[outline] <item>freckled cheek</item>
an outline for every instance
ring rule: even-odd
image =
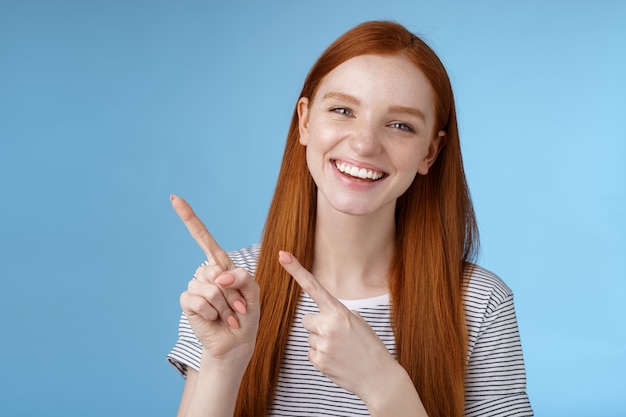
[[[396,164],[393,164],[397,170],[396,174],[399,181],[399,185],[402,195],[409,188],[415,179],[418,175],[418,160],[414,158],[404,158],[403,162],[396,160]]]
[[[315,148],[315,144],[314,146],[308,145],[306,151],[306,159],[307,165],[309,172],[313,179],[315,183],[318,187],[322,184],[320,182],[325,174],[326,169],[325,154],[319,150]]]
[[[325,153],[333,149],[342,139],[345,135],[345,133],[328,127],[319,126],[314,129],[310,129],[308,147],[317,152]]]
[[[394,152],[394,154],[391,158],[395,161],[395,166],[398,171],[403,171],[409,178],[413,177],[417,174],[419,166],[421,161],[425,155],[420,150],[412,149],[407,149],[402,152]]]

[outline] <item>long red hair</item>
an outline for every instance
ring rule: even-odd
[[[466,332],[462,295],[463,268],[475,255],[478,243],[477,227],[462,164],[453,94],[446,70],[436,54],[419,38],[397,23],[382,21],[362,23],[342,35],[319,57],[306,78],[300,96],[313,99],[322,79],[337,66],[353,57],[368,54],[401,54],[409,58],[425,75],[432,86],[436,113],[434,136],[441,130],[446,132],[445,143],[427,176],[418,175],[406,193],[398,200],[396,210],[396,239],[394,260],[390,268],[389,288],[392,304],[392,324],[394,329],[397,359],[409,374],[430,417],[462,417],[464,409],[464,384],[467,349]],[[316,211],[316,187],[307,167],[304,147],[299,142],[298,117],[294,110],[275,192],[264,229],[260,256],[255,278],[261,289],[261,315],[256,348],[241,385],[235,416],[265,416],[271,405],[289,332],[301,291],[296,282],[283,270],[278,261],[278,250],[289,250],[306,268],[312,265]]]

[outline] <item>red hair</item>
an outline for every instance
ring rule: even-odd
[[[323,78],[338,65],[354,57],[367,54],[389,55],[400,54],[410,59],[424,74],[432,86],[436,116],[434,135],[441,131],[446,131],[445,143],[427,176],[418,175],[404,195],[399,198],[396,209],[396,238],[394,260],[390,268],[389,289],[392,302],[392,325],[394,329],[397,359],[410,376],[430,417],[463,416],[465,368],[467,350],[466,331],[462,297],[463,268],[475,255],[478,243],[477,227],[462,164],[453,94],[446,70],[436,54],[419,38],[400,25],[392,22],[375,21],[361,24],[342,35],[322,54],[309,72],[300,95],[313,100]],[[256,348],[241,384],[235,416],[255,416],[266,415],[271,405],[289,332],[300,295],[300,287],[278,263],[278,250],[289,250],[308,269],[312,265],[316,211],[316,187],[307,167],[304,147],[299,143],[298,114],[294,110],[275,192],[265,225],[256,277],[261,289],[261,315]]]

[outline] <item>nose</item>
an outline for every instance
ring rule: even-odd
[[[380,132],[378,132],[376,127],[371,123],[364,121],[358,124],[352,133],[350,139],[350,146],[359,156],[367,156],[374,155],[380,152],[381,150]]]

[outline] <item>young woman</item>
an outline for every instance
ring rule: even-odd
[[[452,89],[443,64],[425,43],[400,25],[390,22],[366,22],[342,35],[323,53],[308,74],[294,112],[276,188],[260,245],[228,253],[223,252],[184,200],[172,195],[172,204],[208,257],[180,298],[183,312],[179,328],[179,341],[167,357],[186,378],[178,416],[443,416],[532,416],[525,388],[525,372],[511,290],[497,277],[472,263],[478,246],[476,224],[463,170]]]

